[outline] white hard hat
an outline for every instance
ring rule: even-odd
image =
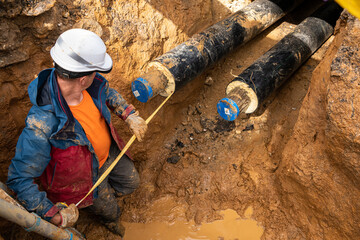
[[[111,57],[106,52],[106,46],[100,37],[93,32],[83,29],[70,29],[61,34],[52,48],[50,52],[52,58],[54,62],[64,69],[71,72],[89,72],[93,71],[104,72],[106,73],[111,71],[113,63]]]

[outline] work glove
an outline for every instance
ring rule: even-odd
[[[77,221],[79,216],[79,212],[75,204],[71,204],[67,207],[63,208],[59,211],[60,216],[61,214],[62,221],[60,227],[64,228],[68,227],[72,227],[76,222]]]
[[[140,143],[143,140],[143,136],[144,137],[147,130],[147,124],[144,119],[139,116],[139,112],[137,110],[136,112],[128,116],[126,120],[124,121],[128,124],[131,131],[136,137]]]

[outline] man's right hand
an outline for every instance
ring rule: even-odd
[[[61,220],[62,222],[61,217],[61,215],[58,213],[52,217],[50,221],[51,223],[57,226],[60,226],[61,224]]]
[[[64,208],[60,210],[58,214],[54,215],[54,217],[49,221],[52,223],[63,228],[70,227],[74,225],[78,219],[79,215],[79,212],[75,204],[70,204],[69,207]]]

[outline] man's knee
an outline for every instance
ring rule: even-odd
[[[113,187],[117,194],[117,196],[127,195],[132,193],[133,192],[139,187],[140,183],[140,178],[138,173],[136,169],[134,167],[132,171],[127,177],[126,181],[124,181],[120,184],[114,184]]]
[[[112,187],[113,187],[117,194],[118,195],[125,195],[129,194],[133,192],[139,187],[140,181],[139,175],[136,169],[132,160],[126,155],[124,155],[109,175],[109,182]]]

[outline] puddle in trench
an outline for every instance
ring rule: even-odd
[[[250,206],[245,213],[245,218],[242,220],[235,210],[229,209],[220,212],[223,216],[223,220],[219,220],[209,223],[204,223],[197,226],[194,222],[176,221],[172,223],[162,222],[153,222],[144,224],[140,223],[132,223],[122,222],[125,226],[126,230],[125,240],[201,240],[205,239],[214,240],[260,240],[264,230],[255,220],[251,219],[253,210]]]

